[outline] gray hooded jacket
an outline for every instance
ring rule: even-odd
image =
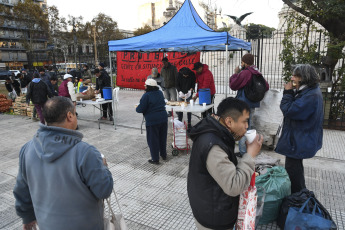
[[[40,229],[58,230],[81,229],[86,230],[103,229],[103,212],[102,199],[109,197],[112,191],[113,185],[113,179],[111,173],[103,164],[101,155],[96,148],[82,141],[83,135],[77,131],[56,127],[41,125],[39,129],[32,140],[25,144],[22,148],[19,155],[19,171],[16,184],[13,192],[16,199],[15,207],[18,215],[23,219],[23,223],[29,223],[36,219]]]

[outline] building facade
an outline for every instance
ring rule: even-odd
[[[19,25],[14,19],[12,15],[6,15],[5,12],[0,12],[3,19],[3,23],[0,23],[0,68],[13,69],[19,69],[25,67],[27,68],[29,59],[28,56],[27,51],[24,47],[24,41],[29,39],[29,33],[27,29],[23,26]],[[38,67],[47,64],[48,56],[46,51],[47,39],[47,35],[43,32],[38,31],[31,37],[32,43],[32,50],[30,58],[31,64],[34,67]],[[0,0],[0,5],[8,8],[12,11],[13,7],[21,0]],[[35,3],[39,4],[42,9],[44,9],[47,7],[46,0],[34,0]]]

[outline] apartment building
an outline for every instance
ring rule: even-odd
[[[0,12],[4,19],[3,23],[0,23],[0,68],[13,69],[19,69],[25,67],[27,68],[29,63],[27,51],[24,47],[23,40],[29,40],[29,35],[28,30],[14,21],[12,15],[7,15],[3,12]],[[39,31],[31,36],[32,44],[33,49],[30,60],[33,67],[37,67],[45,65],[48,58],[46,50],[47,42],[47,35],[44,33]],[[0,4],[10,9],[21,0],[0,0]],[[45,9],[47,6],[46,0],[34,0],[35,3],[39,4],[42,9]]]

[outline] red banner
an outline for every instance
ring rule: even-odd
[[[135,52],[117,52],[117,75],[116,82],[117,86],[121,87],[137,89],[144,89],[144,84],[147,78],[147,76],[151,75],[152,68],[157,67],[159,74],[163,66],[162,59],[164,57],[162,52],[141,53]],[[191,54],[189,53],[171,52],[167,52],[166,55],[170,63],[177,67],[177,71],[183,67],[187,67],[191,69],[194,67],[194,63],[200,61],[200,52]]]

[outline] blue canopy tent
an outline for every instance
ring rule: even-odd
[[[251,44],[240,39],[233,37],[227,32],[217,32],[213,30],[205,24],[196,11],[190,0],[185,0],[181,8],[167,24],[158,29],[146,34],[121,40],[108,41],[109,51],[109,56],[110,68],[112,71],[111,52],[118,51],[154,52],[189,52],[212,51],[222,51],[251,50]],[[226,75],[229,76],[228,71],[228,65],[226,65]],[[226,53],[226,63],[228,63],[228,53]],[[113,81],[111,77],[111,85],[113,85]],[[226,87],[226,97],[227,95],[227,89]]]
[[[129,51],[146,52],[161,51],[165,52],[169,51],[190,52],[220,50],[241,50],[251,50],[251,44],[240,39],[233,37],[227,32],[216,32],[207,26],[196,12],[190,0],[186,0],[179,11],[176,14],[167,24],[160,28],[147,34],[120,40],[108,41],[109,51]]]

